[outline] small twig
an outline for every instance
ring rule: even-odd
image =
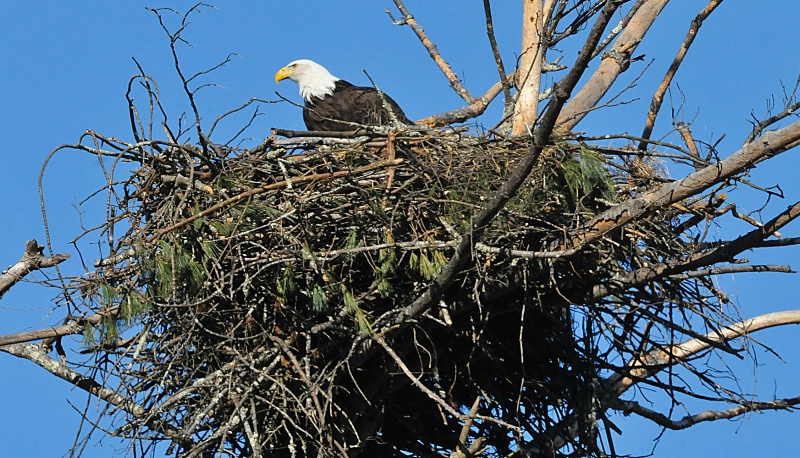
[[[382,200],[382,206],[384,210],[388,207],[389,192],[391,189],[395,175],[395,166],[391,166],[387,168],[387,177],[385,187],[385,193]],[[395,142],[396,132],[390,131],[386,144],[387,148],[387,160],[392,161],[396,158]]]
[[[195,92],[189,88],[190,79],[185,78],[181,67],[176,46],[178,42],[188,43],[180,36],[188,24],[186,21],[191,13],[203,6],[210,6],[200,3],[198,3],[188,10],[186,14],[182,15],[182,21],[181,26],[177,31],[173,32],[167,27],[161,14],[162,10],[170,11],[176,14],[181,15],[178,12],[169,8],[164,9],[160,8],[146,8],[157,16],[160,25],[170,40],[170,49],[172,54],[174,67],[182,83],[183,89],[189,100],[195,119],[194,125],[197,131],[204,153],[207,151],[207,147],[200,122],[201,118],[194,98]]]
[[[737,206],[734,204],[732,204],[730,210],[731,214],[735,217],[744,221],[757,228],[761,228],[765,226],[764,225],[750,216],[743,213],[738,212]],[[780,232],[775,231],[768,235],[772,235],[779,239],[781,236]]]
[[[395,111],[389,103],[383,91],[379,88],[375,82],[366,70],[367,69],[362,69],[362,70],[368,79],[380,98],[381,102],[382,109],[387,113],[390,119],[389,127],[394,128],[405,126],[406,124],[402,122],[398,119]]]
[[[676,122],[676,130],[679,132],[685,143],[690,157],[694,160],[694,165],[696,172],[703,168],[704,162],[701,157],[696,144],[692,136],[692,134],[688,124],[681,122]],[[639,145],[639,150],[645,150],[648,143],[642,140]],[[643,134],[645,139],[647,136]]]
[[[279,101],[273,100],[267,100],[253,97],[246,102],[240,106],[230,110],[218,116],[214,122],[209,130],[208,136],[211,137],[213,134],[217,126],[223,119],[244,109],[256,102],[259,102],[269,104],[279,103]]]
[[[760,136],[765,129],[771,125],[787,117],[794,115],[798,115],[798,111],[800,110],[800,101],[799,101],[787,106],[782,112],[767,118],[755,124],[753,130],[744,143],[745,144],[750,143]],[[797,82],[800,83],[800,77]]]

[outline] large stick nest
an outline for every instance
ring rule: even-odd
[[[90,307],[113,311],[108,320],[87,337],[97,350],[124,361],[108,370],[121,379],[120,389],[149,410],[150,416],[133,418],[118,433],[140,437],[168,437],[184,452],[211,453],[223,448],[238,456],[305,456],[363,452],[363,456],[429,455],[462,449],[505,457],[525,441],[544,447],[555,425],[572,416],[580,423],[573,449],[592,449],[597,441],[596,380],[612,353],[625,357],[649,345],[650,336],[634,331],[642,317],[661,324],[665,300],[701,304],[707,294],[691,279],[620,292],[612,299],[593,298],[596,285],[612,287],[614,278],[636,267],[679,256],[687,250],[670,216],[634,223],[564,262],[542,254],[564,248],[565,234],[624,196],[630,179],[608,172],[600,155],[577,142],[558,142],[548,148],[526,184],[484,231],[468,265],[438,303],[418,317],[401,314],[436,278],[486,199],[505,179],[529,146],[524,142],[494,141],[451,133],[376,138],[295,149],[291,141],[271,139],[253,150],[238,151],[224,159],[211,157],[215,147],[163,144],[120,155],[140,164],[120,190],[113,223],[130,224],[96,274],[77,283]],[[621,306],[640,304],[623,317],[629,327],[610,332],[596,327],[576,330],[576,310],[601,322],[616,322]],[[117,332],[122,323],[142,330],[134,339],[123,340]],[[609,336],[601,346],[595,332]]]

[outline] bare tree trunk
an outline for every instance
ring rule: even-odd
[[[523,0],[522,52],[520,60],[518,79],[518,95],[515,107],[512,135],[521,135],[527,133],[530,124],[534,123],[537,115],[541,76],[541,66],[543,50],[542,41],[544,26],[544,0]]]

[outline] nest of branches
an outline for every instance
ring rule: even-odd
[[[471,220],[529,149],[526,142],[492,140],[453,133],[391,134],[358,138],[272,139],[253,149],[216,155],[222,147],[153,143],[146,149],[125,148],[120,157],[141,164],[118,189],[114,215],[105,229],[125,223],[127,228],[94,274],[75,281],[89,307],[107,318],[87,330],[87,342],[106,364],[100,365],[120,381],[118,391],[140,406],[116,433],[134,439],[168,439],[181,455],[194,456],[226,450],[234,456],[356,456],[436,456],[453,452],[460,456],[552,453],[566,445],[583,454],[599,453],[598,420],[603,418],[603,387],[598,380],[644,349],[663,346],[685,331],[676,316],[715,321],[719,318],[704,307],[714,290],[704,278],[669,276],[636,288],[622,280],[641,267],[684,257],[695,249],[684,236],[693,226],[671,215],[639,220],[573,254],[574,235],[597,213],[630,197],[631,188],[653,185],[659,174],[639,158],[636,177],[607,168],[606,157],[581,142],[565,139],[549,146],[522,188],[472,243],[470,261],[456,273],[451,288],[442,288],[432,307],[416,308],[418,298],[434,289],[456,246],[474,233]],[[135,338],[122,339],[121,325],[138,329]]]

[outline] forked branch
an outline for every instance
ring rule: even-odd
[[[502,79],[486,91],[484,95],[476,99],[468,105],[458,109],[430,116],[417,121],[418,124],[425,125],[431,127],[439,127],[455,123],[463,122],[481,115],[485,111],[488,106],[503,90],[504,85]],[[516,71],[507,76],[508,81],[514,81],[516,77]]]

